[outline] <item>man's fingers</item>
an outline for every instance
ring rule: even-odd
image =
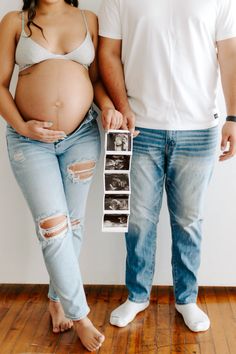
[[[120,128],[123,130],[128,130],[127,119],[127,118],[123,116],[122,123]]]
[[[223,136],[221,142],[221,150],[224,151],[226,149],[228,140],[228,136]]]
[[[135,117],[132,115],[128,117],[128,129],[130,130],[131,134],[134,134],[135,130]]]
[[[111,115],[109,114],[105,117],[104,115],[103,118],[103,126],[105,131],[108,131],[110,129],[111,119]]]
[[[133,134],[133,138],[137,137],[140,133],[140,131],[136,130],[135,130]]]
[[[231,143],[230,146],[230,147],[228,151],[224,151],[222,155],[220,157],[220,161],[224,161],[229,159],[233,157],[234,155],[235,157],[236,151],[236,144]]]
[[[114,116],[112,116],[110,125],[110,129],[116,129],[116,117]]]
[[[117,129],[121,129],[120,128],[122,125],[123,119],[122,115],[119,115],[118,120],[118,124]]]
[[[121,127],[122,121],[123,119],[121,114],[116,113],[114,117],[115,121],[115,129],[117,130]]]
[[[225,152],[224,151],[223,155],[221,155],[219,159],[220,161],[224,161],[229,159],[233,156],[229,153],[229,151]]]

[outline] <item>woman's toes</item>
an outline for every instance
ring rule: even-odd
[[[104,341],[105,339],[105,336],[101,334],[97,337],[97,339],[101,345]]]
[[[94,351],[99,349],[101,346],[105,338],[93,325],[91,321],[87,318],[74,322],[76,323],[75,328],[77,332],[77,334],[85,348],[90,351]]]
[[[53,332],[55,333],[59,333],[60,331],[60,327],[59,329],[56,325],[54,328],[53,326]]]
[[[63,310],[62,306],[60,302],[56,302],[50,301],[49,306],[49,311],[51,316],[53,328],[53,332],[55,333],[64,332],[69,329],[73,326],[73,321],[67,318],[66,317]]]

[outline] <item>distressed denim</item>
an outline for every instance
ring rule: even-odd
[[[197,275],[200,263],[200,250],[202,235],[203,206],[208,184],[214,167],[216,152],[218,129],[217,127],[204,130],[178,131],[169,131],[138,128],[140,135],[134,139],[131,173],[131,212],[128,231],[126,237],[127,256],[126,261],[126,283],[129,293],[129,300],[136,302],[144,302],[149,299],[155,267],[157,226],[162,202],[163,191],[164,187],[166,191],[172,234],[172,271],[175,299],[177,304],[184,304],[196,302],[198,290]]]
[[[20,135],[11,127],[7,126],[7,141],[9,157],[13,172],[29,206],[35,223],[37,235],[40,242],[46,267],[50,277],[49,298],[61,302],[67,317],[73,320],[78,320],[86,316],[89,311],[85,295],[79,267],[78,258],[82,240],[86,202],[93,175],[100,152],[100,136],[96,120],[97,113],[91,108],[85,118],[76,131],[68,135],[65,139],[55,143],[43,143]],[[43,227],[44,223],[58,216],[65,219],[52,228]],[[77,171],[78,166],[87,162],[91,163],[92,167],[81,171]]]

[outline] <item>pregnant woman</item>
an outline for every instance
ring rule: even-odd
[[[104,340],[104,336],[96,329],[88,318],[89,308],[87,304],[78,263],[78,259],[82,238],[86,200],[100,151],[99,133],[96,120],[96,114],[91,105],[94,99],[102,111],[102,116],[107,128],[118,129],[122,122],[122,116],[115,109],[98,79],[95,55],[97,44],[97,19],[93,13],[78,9],[78,0],[24,0],[22,12],[10,12],[3,19],[0,25],[0,113],[7,123],[7,140],[9,157],[14,174],[31,210],[50,279],[49,294],[49,309],[52,319],[54,332],[64,331],[73,325],[83,345],[90,351],[98,349]],[[15,63],[19,65],[19,75],[14,99],[8,91]]]

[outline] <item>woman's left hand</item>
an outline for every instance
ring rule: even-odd
[[[112,130],[118,130],[122,126],[123,120],[123,115],[118,111],[114,108],[104,108],[102,111],[102,124],[105,131]]]

